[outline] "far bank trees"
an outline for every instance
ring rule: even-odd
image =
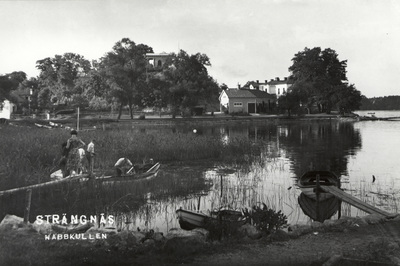
[[[207,55],[198,53],[191,56],[182,50],[177,54],[170,54],[164,65],[160,68],[149,70],[149,64],[146,54],[153,53],[153,49],[145,44],[137,44],[128,38],[124,38],[114,44],[110,51],[97,61],[90,62],[80,55],[72,53],[67,53],[38,60],[36,66],[40,71],[38,79],[39,86],[36,92],[37,94],[39,108],[48,109],[55,104],[70,107],[85,107],[98,110],[118,108],[118,119],[120,119],[123,109],[127,108],[132,119],[134,108],[154,107],[159,110],[168,107],[174,115],[181,113],[191,113],[197,105],[203,105],[218,101],[218,84],[208,75],[207,68],[211,64]],[[3,94],[7,94],[6,89]]]
[[[218,99],[219,91],[219,86],[208,73],[207,66],[212,66],[207,55],[199,53],[191,55],[182,50],[177,54],[172,54],[167,62],[163,72],[166,81],[169,84],[168,95],[167,99],[172,109],[173,118],[179,112],[183,114],[191,115],[194,108],[198,105],[205,106],[214,102]]]
[[[343,113],[359,109],[361,102],[361,93],[357,90],[353,84],[348,84],[346,73],[347,60],[340,61],[336,52],[329,48],[322,50],[318,46],[312,49],[306,48],[302,51],[297,53],[292,60],[293,64],[288,68],[291,73],[290,79],[294,82],[288,93],[279,99],[279,105],[289,110],[296,108],[304,108],[309,111],[314,107],[318,108],[318,112],[330,113],[333,109]]]

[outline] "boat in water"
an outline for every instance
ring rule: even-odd
[[[132,173],[127,174],[119,176],[103,176],[93,178],[97,181],[106,182],[126,182],[142,180],[148,180],[157,176],[161,165],[158,161],[157,163],[154,164],[148,167],[140,169],[139,167],[139,170]]]
[[[315,199],[323,200],[327,198],[333,197],[333,195],[327,192],[321,190],[317,191],[317,182],[321,186],[333,186],[340,187],[340,180],[338,176],[336,176],[333,172],[329,171],[308,171],[299,178],[297,185],[307,197],[311,198],[317,200]]]

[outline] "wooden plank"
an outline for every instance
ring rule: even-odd
[[[0,196],[1,196],[27,190],[30,189],[39,188],[62,183],[71,181],[78,180],[81,182],[86,182],[90,180],[93,180],[88,178],[88,174],[80,174],[82,175],[77,175],[72,177],[66,178],[59,180],[51,181],[43,183],[28,186],[11,189],[3,191],[0,191]],[[141,174],[137,174],[135,179],[135,175],[131,176],[128,176],[133,179],[130,179],[126,178],[127,181],[138,180],[142,178],[148,178],[153,175],[154,175],[159,172],[158,171],[160,167],[160,163],[156,163],[155,165],[150,168],[147,172]],[[107,181],[112,182],[125,181],[123,180],[118,180],[118,178],[111,178],[114,176],[104,176],[100,177],[96,177],[94,180],[99,181]]]
[[[87,175],[77,175],[79,176],[74,176],[70,178],[66,178],[59,180],[51,181],[28,186],[11,189],[3,191],[0,191],[0,196],[1,196],[14,193],[16,192],[23,191],[28,189],[32,189],[37,188],[44,187],[57,184],[74,180],[80,179],[83,177],[87,177]]]
[[[341,190],[340,188],[332,186],[321,186],[321,189],[332,194],[343,201],[348,203],[368,213],[373,214],[379,214],[388,217],[392,216],[392,214],[380,209],[373,206],[365,202],[364,202],[357,198]]]

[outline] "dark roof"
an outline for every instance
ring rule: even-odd
[[[280,81],[276,80],[273,80],[268,82],[267,84],[270,85],[285,84],[293,84],[293,81],[288,79],[289,80],[278,80]]]
[[[275,98],[275,95],[272,95],[264,91],[255,90],[243,89],[226,89],[225,92],[229,98]]]

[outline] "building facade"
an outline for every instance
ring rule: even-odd
[[[275,96],[279,97],[286,93],[292,85],[293,83],[286,77],[282,80],[278,77],[274,79],[269,80],[271,81],[265,80],[265,82],[261,83],[257,80],[256,82],[251,82],[249,88],[252,89],[263,91],[268,92],[266,93],[277,95]]]
[[[271,111],[276,101],[276,97],[264,91],[245,89],[228,89],[223,91],[222,91],[219,98],[220,102],[220,106],[221,112],[227,111],[229,113],[258,113]]]
[[[0,102],[0,119],[5,119],[9,120],[11,117],[12,112],[13,114],[14,107],[15,105],[8,100],[4,100],[3,102]]]

